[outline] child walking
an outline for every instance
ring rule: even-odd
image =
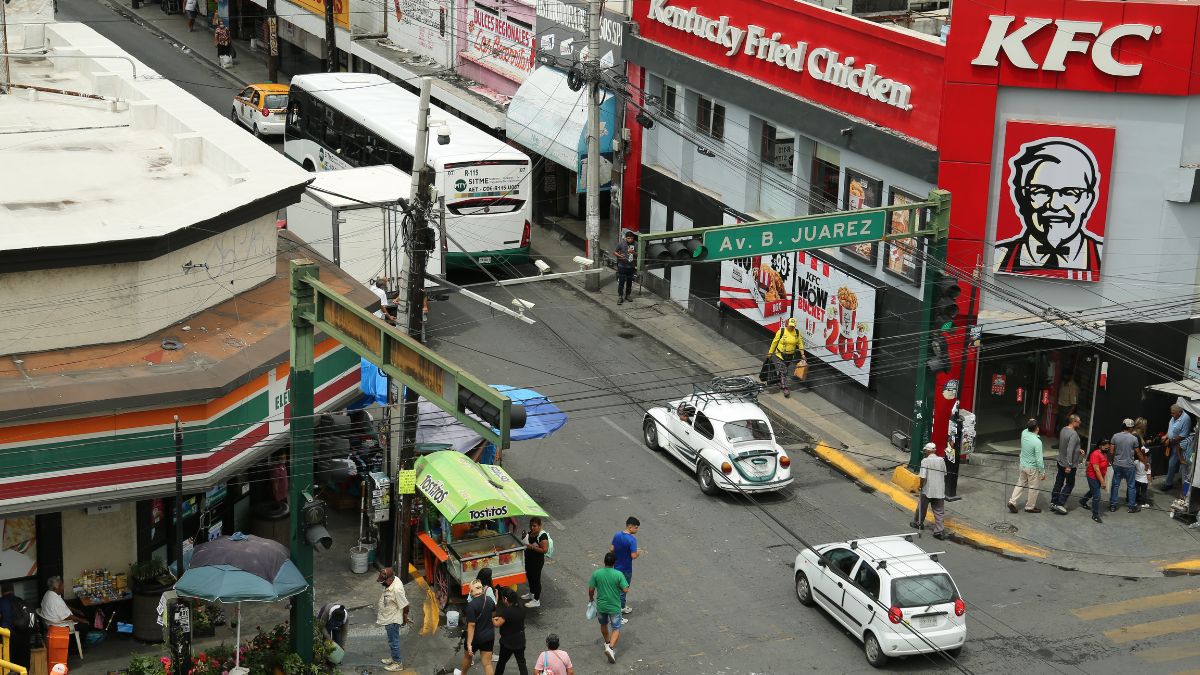
[[[1152,475],[1150,465],[1150,455],[1148,449],[1144,446],[1135,449],[1135,466],[1136,500],[1137,504],[1144,508],[1150,508],[1149,485],[1152,479]]]

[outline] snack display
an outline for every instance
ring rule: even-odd
[[[127,577],[125,573],[111,574],[108,569],[101,568],[90,570],[82,570],[81,575],[73,580],[73,590],[77,598],[86,604],[94,604],[131,598],[127,584]]]

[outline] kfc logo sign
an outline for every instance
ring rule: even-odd
[[[995,272],[1086,281],[1099,281],[1107,207],[1107,196],[1115,134],[1114,128],[1009,121],[1005,133],[1005,163],[1002,179],[1008,198],[1000,200],[993,267]]]
[[[1144,24],[1121,24],[1102,31],[1102,23],[1097,21],[1053,20],[1046,18],[1025,18],[1022,26],[1012,29],[1016,16],[991,15],[989,29],[977,56],[971,61],[972,65],[998,67],[1001,52],[1013,66],[1023,69],[1061,72],[1066,70],[1065,59],[1070,53],[1089,54],[1095,67],[1102,72],[1115,77],[1132,77],[1141,74],[1142,64],[1119,62],[1114,54],[1125,40],[1137,38],[1146,42],[1163,31],[1161,27]],[[1025,44],[1026,39],[1054,24],[1055,33],[1041,65],[1032,58]],[[1089,36],[1095,39],[1080,39],[1080,36]]]

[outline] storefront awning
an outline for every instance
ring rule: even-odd
[[[1153,385],[1146,387],[1149,390],[1177,397],[1181,398],[1180,405],[1185,401],[1200,402],[1200,379],[1189,378],[1182,380]],[[1195,408],[1198,406],[1187,406]]]
[[[525,79],[509,104],[507,115],[506,131],[508,138],[570,170],[581,173],[581,162],[586,156],[588,112],[588,100],[586,87],[574,92],[568,85],[566,73],[550,67],[539,67]],[[616,100],[612,93],[601,89],[600,153],[609,163],[602,162],[601,185],[611,181],[612,135],[615,125]]]
[[[549,516],[500,466],[478,464],[459,452],[447,450],[434,453],[418,458],[415,465],[416,475],[416,487],[451,524],[510,517]]]
[[[983,333],[997,334],[1033,338],[1049,339],[1070,342],[1102,343],[1105,341],[1106,329],[1104,321],[1087,322],[1083,324],[1079,322],[1068,322],[1056,319],[1048,319],[1044,317],[1022,312],[984,309],[978,313],[978,325]]]

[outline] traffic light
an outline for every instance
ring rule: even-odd
[[[308,543],[319,551],[327,550],[332,547],[333,540],[326,526],[327,520],[327,509],[325,504],[321,499],[309,498],[301,508],[300,523],[304,530],[305,538]]]
[[[934,294],[933,316],[930,327],[943,332],[952,330],[954,321],[958,313],[958,298],[961,293],[957,278],[942,272],[937,274],[935,281]]]
[[[465,388],[460,386],[458,396],[458,408],[460,412],[470,412],[497,430],[500,426],[500,408],[489,402],[481,396]],[[526,422],[526,414],[525,405],[513,403],[510,408],[510,428],[516,429],[523,428]]]
[[[664,265],[671,262],[702,261],[707,255],[707,251],[700,236],[659,240],[649,243],[644,251],[648,263],[659,263]]]

